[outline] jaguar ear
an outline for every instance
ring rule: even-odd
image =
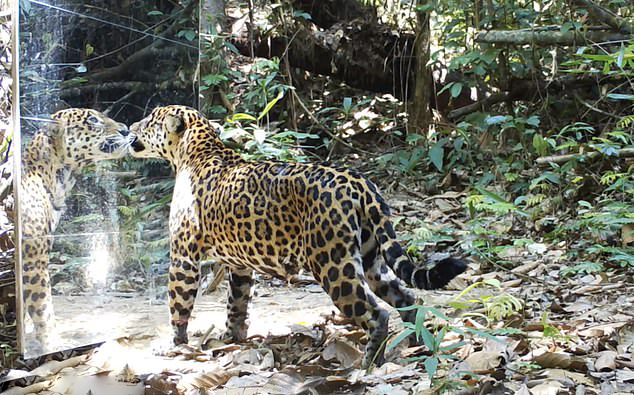
[[[169,133],[173,133],[180,134],[185,130],[186,125],[182,117],[173,115],[167,115],[165,118],[165,128]]]

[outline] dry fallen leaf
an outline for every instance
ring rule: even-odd
[[[337,339],[333,339],[325,348],[322,353],[323,360],[330,361],[335,359],[341,363],[341,367],[346,369],[357,365],[360,361],[363,354],[354,346],[345,341]]]
[[[226,384],[230,378],[237,376],[240,372],[236,369],[220,369],[216,371],[206,372],[200,372],[183,375],[177,387],[180,392],[186,392],[193,389],[196,390],[212,390],[219,386]]]
[[[563,385],[557,381],[547,381],[534,387],[529,390],[532,395],[557,395],[560,389],[563,389]]]
[[[503,354],[499,351],[477,351],[467,357],[463,362],[466,365],[464,370],[472,371],[477,374],[487,374],[492,372],[501,366],[505,361]]]
[[[594,364],[596,371],[603,372],[610,372],[616,370],[616,360],[617,354],[615,351],[607,350],[599,353],[598,357]]]
[[[533,361],[544,368],[552,368],[571,369],[577,371],[586,371],[587,369],[584,359],[565,353],[547,352],[534,358]]]
[[[526,384],[522,384],[520,388],[516,391],[514,395],[531,395],[531,394]]]
[[[548,379],[560,381],[568,380],[572,380],[575,384],[580,385],[585,385],[591,387],[594,385],[594,381],[587,376],[581,373],[571,371],[562,369],[548,369],[541,373],[540,376]]]

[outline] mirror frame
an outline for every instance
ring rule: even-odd
[[[12,66],[12,108],[13,128],[14,130],[12,144],[13,170],[13,189],[15,221],[14,226],[14,244],[15,248],[14,259],[15,269],[16,330],[17,344],[19,352],[23,355],[25,351],[24,316],[23,292],[22,275],[22,241],[20,192],[22,165],[21,145],[20,98],[19,67],[20,52],[19,39],[19,17],[20,13],[19,0],[12,0],[12,55],[13,59]]]

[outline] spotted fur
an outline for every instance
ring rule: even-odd
[[[23,168],[20,195],[22,213],[22,271],[24,308],[32,319],[34,324],[36,342],[33,346],[35,352],[45,351],[48,347],[49,335],[52,328],[53,312],[48,266],[50,249],[53,241],[51,236],[57,225],[65,207],[64,202],[66,195],[74,185],[73,172],[95,161],[119,158],[126,154],[129,142],[127,126],[114,121],[100,112],[90,109],[73,108],[56,112],[52,117],[52,122],[36,134],[26,147],[23,156]]]
[[[243,160],[240,155],[224,146],[208,120],[195,110],[184,106],[168,106],[155,109],[149,116],[131,126],[133,156],[167,159],[176,171],[176,179],[169,223],[172,262],[169,275],[169,303],[176,344],[187,342],[187,326],[193,307],[199,281],[199,261],[209,256],[229,268],[227,336],[239,341],[246,337],[247,308],[251,293],[253,270],[287,279],[302,269],[311,272],[341,311],[370,334],[363,365],[368,366],[373,360],[382,363],[382,345],[387,335],[389,313],[377,304],[377,295],[394,307],[403,307],[415,303],[414,294],[404,284],[423,289],[440,288],[467,267],[461,260],[446,259],[430,270],[414,266],[401,247],[389,219],[390,209],[373,183],[354,171],[312,164]],[[413,321],[412,310],[402,313],[404,320]]]

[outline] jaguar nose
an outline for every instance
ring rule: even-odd
[[[118,131],[122,136],[128,136],[130,132],[127,126],[123,124],[120,124]]]

